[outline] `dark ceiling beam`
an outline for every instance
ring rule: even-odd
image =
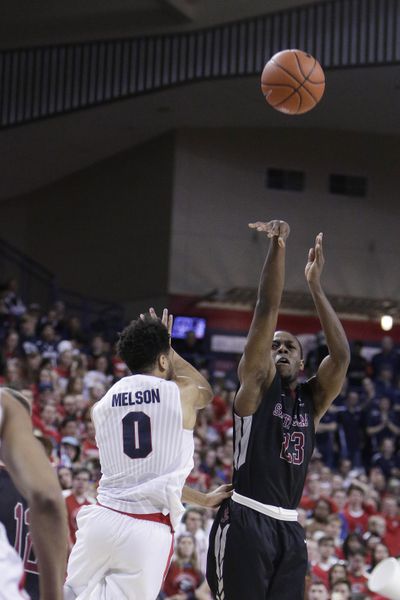
[[[166,7],[177,16],[178,16],[183,20],[181,21],[188,23],[193,21],[195,17],[196,13],[193,4],[185,0],[159,0],[162,5]]]

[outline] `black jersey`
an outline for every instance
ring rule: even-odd
[[[236,492],[262,503],[289,509],[296,509],[301,499],[308,466],[313,450],[315,441],[314,416],[311,387],[308,383],[300,384],[294,392],[282,388],[280,375],[276,373],[271,385],[265,393],[257,410],[253,415],[244,417],[234,416],[234,465],[233,484]]]
[[[0,468],[0,520],[4,525],[10,545],[14,547],[23,562],[26,579],[24,587],[30,596],[31,600],[39,600],[39,584],[38,569],[36,559],[34,554],[29,529],[29,509],[25,500],[18,491],[5,468]]]

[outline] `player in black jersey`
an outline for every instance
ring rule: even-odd
[[[22,395],[8,388],[0,388],[0,457],[6,466],[14,483],[27,502],[29,514],[17,503],[13,517],[17,520],[18,530],[15,537],[16,551],[23,542],[27,567],[33,558],[30,549],[30,539],[22,540],[22,521],[29,521],[30,534],[38,561],[40,576],[40,600],[63,600],[62,588],[65,575],[67,546],[66,515],[65,506],[58,481],[40,443],[33,435],[28,402]],[[12,600],[25,597],[19,593],[14,575],[18,575],[22,566],[15,552],[11,549],[6,537],[3,524],[0,524],[0,597]]]
[[[261,274],[257,302],[244,353],[238,371],[240,386],[234,402],[234,490],[232,498],[221,505],[210,535],[207,571],[207,578],[216,600],[303,600],[307,555],[303,529],[297,521],[297,510],[315,440],[315,427],[341,389],[346,374],[350,353],[345,333],[322,288],[320,280],[324,262],[321,233],[317,235],[314,247],[309,250],[305,276],[325,335],[329,353],[322,362],[316,375],[303,384],[298,385],[298,376],[303,367],[302,348],[297,338],[287,331],[275,331],[284,283],[285,248],[290,229],[287,223],[275,220],[267,223],[257,222],[249,226],[271,238],[270,248]]]

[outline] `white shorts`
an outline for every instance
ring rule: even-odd
[[[22,588],[22,584],[25,576],[22,562],[19,556],[12,546],[9,544],[4,526],[0,522],[0,600],[29,600],[29,597]]]
[[[173,548],[173,535],[170,528],[165,524],[131,517],[98,505],[81,507],[77,517],[78,530],[76,540],[68,562],[66,583],[64,589],[64,600],[155,600],[161,588],[165,574],[169,565]]]

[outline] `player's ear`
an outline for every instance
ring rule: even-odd
[[[304,369],[304,365],[305,367],[304,363],[304,359],[301,359],[300,362],[300,370],[303,371]]]
[[[167,357],[166,354],[160,354],[158,357],[158,365],[160,370],[162,371],[166,371],[168,370],[169,362]]]

